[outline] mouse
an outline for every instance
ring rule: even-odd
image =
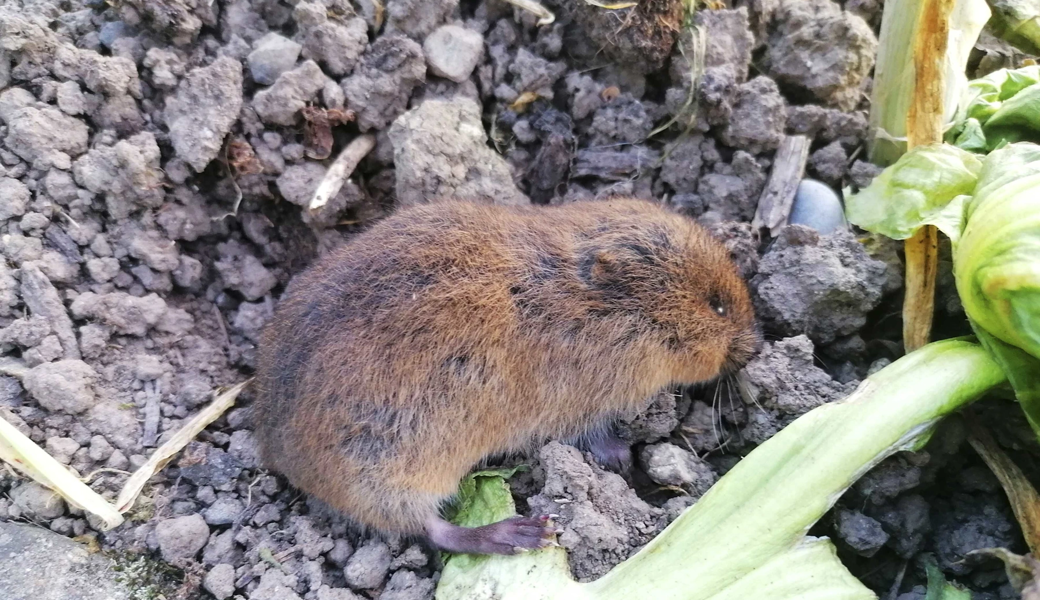
[[[290,281],[260,339],[254,383],[254,425],[262,463],[285,476],[294,487],[323,501],[367,529],[425,539],[436,548],[453,553],[508,554],[549,545],[557,531],[549,515],[520,516],[481,527],[459,527],[442,518],[442,509],[456,494],[461,479],[488,457],[529,451],[552,439],[572,441],[608,468],[624,469],[632,453],[614,430],[619,416],[640,410],[661,389],[710,381],[739,370],[762,345],[748,290],[724,245],[691,219],[648,199],[616,199],[520,207],[451,200],[405,208],[378,222],[320,258]]]

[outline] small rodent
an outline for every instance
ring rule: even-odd
[[[690,219],[643,200],[619,199],[576,203],[555,207],[504,207],[451,200],[404,210],[383,220],[317,262],[292,280],[261,340],[256,378],[255,423],[263,460],[301,490],[318,497],[361,524],[381,531],[426,536],[433,545],[452,552],[507,553],[543,545],[554,529],[548,518],[514,518],[480,528],[460,528],[440,518],[440,510],[469,470],[491,455],[524,450],[550,439],[579,439],[602,462],[616,466],[630,460],[630,450],[612,431],[616,416],[643,407],[652,394],[668,386],[706,381],[744,365],[760,343],[748,291],[723,245]]]

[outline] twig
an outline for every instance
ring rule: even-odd
[[[533,0],[505,0],[510,4],[522,9],[529,11],[539,17],[537,25],[542,26],[549,25],[555,21],[555,15],[539,3]]]
[[[311,200],[309,204],[309,210],[316,210],[324,206],[327,202],[338,194],[347,178],[351,175],[363,158],[374,148],[376,141],[375,136],[367,134],[359,136],[350,142],[341,152],[329,168]]]

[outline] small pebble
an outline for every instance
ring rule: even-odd
[[[814,229],[822,235],[830,234],[840,228],[847,228],[842,202],[832,188],[820,182],[809,179],[805,179],[800,182],[789,218],[789,224],[803,225]]]

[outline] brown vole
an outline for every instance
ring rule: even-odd
[[[604,463],[627,462],[630,449],[611,432],[616,415],[642,407],[648,398],[666,386],[707,381],[748,361],[758,343],[751,301],[724,247],[692,221],[646,201],[624,199],[546,207],[501,207],[452,201],[411,208],[390,216],[293,279],[262,339],[256,383],[255,423],[264,461],[300,489],[322,499],[360,523],[384,531],[427,536],[435,546],[454,552],[503,553],[543,545],[552,529],[546,518],[516,518],[473,530],[454,526],[438,515],[468,471],[489,455],[526,449],[552,438],[579,438]]]

